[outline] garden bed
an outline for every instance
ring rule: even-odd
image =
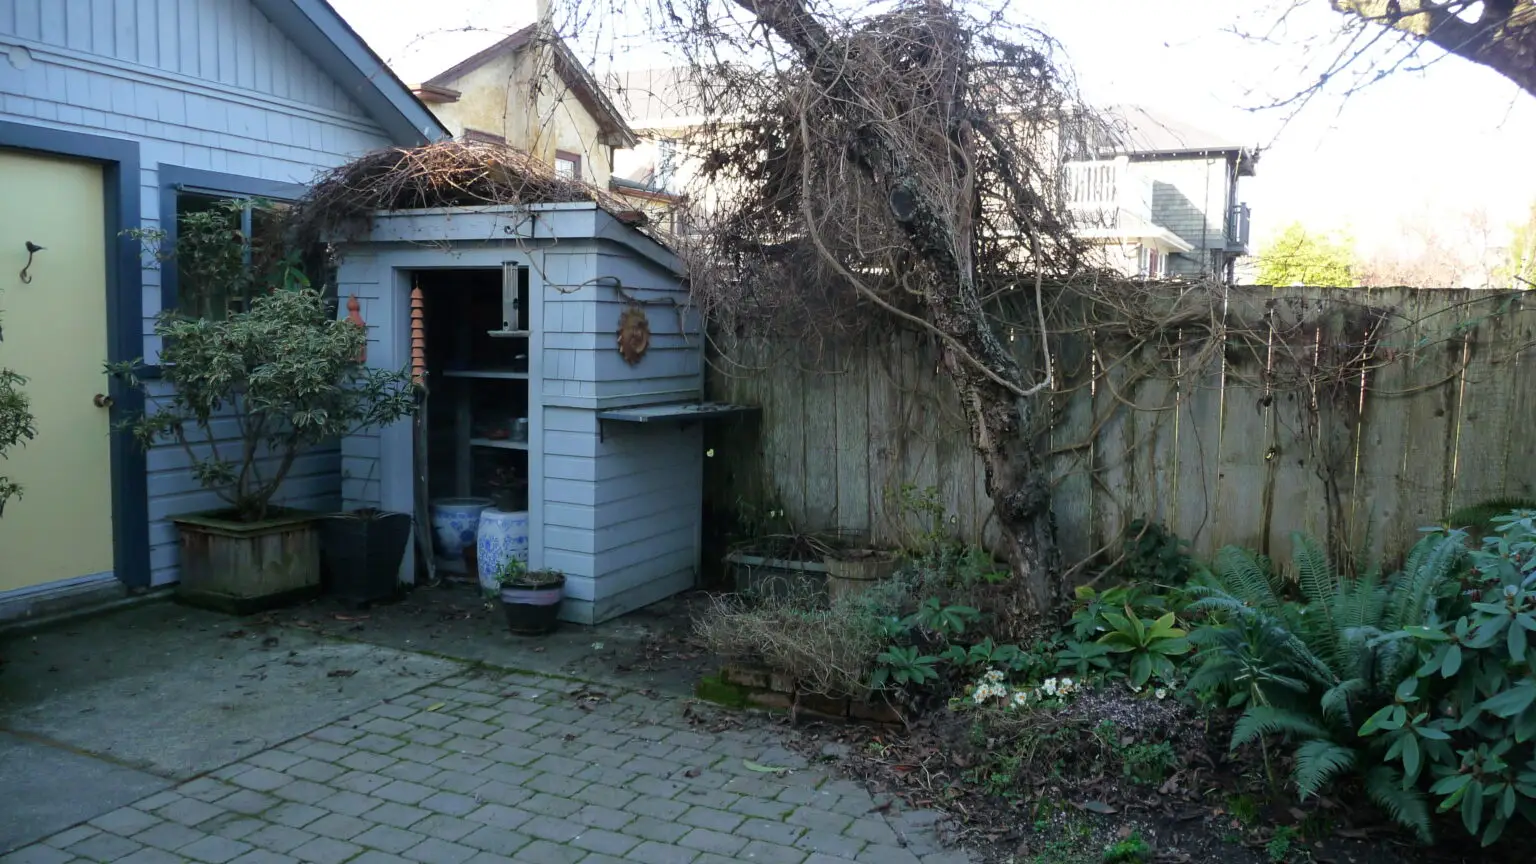
[[[793,676],[767,668],[737,664],[723,667],[718,675],[701,679],[696,689],[696,695],[701,699],[730,707],[788,712],[794,722],[803,717],[827,720],[848,720],[887,724],[901,723],[903,718],[897,709],[880,698],[868,699],[830,696],[805,690]]]

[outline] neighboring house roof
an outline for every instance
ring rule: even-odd
[[[596,121],[610,144],[621,147],[632,147],[639,141],[622,115],[602,91],[597,81],[559,37],[550,39],[555,71]],[[540,25],[532,24],[426,80],[415,90],[433,101],[456,101],[458,93],[449,86],[476,69],[503,56],[515,53],[537,42]]]
[[[1252,176],[1258,157],[1258,151],[1229,137],[1194,126],[1181,120],[1141,106],[1128,105],[1109,108],[1102,117],[1107,124],[1111,150],[1132,156],[1156,158],[1172,158],[1214,155],[1228,155],[1237,157],[1240,173]]]
[[[450,133],[364,41],[325,0],[250,0],[269,21],[338,83],[389,136],[401,145],[417,145],[451,137]]]

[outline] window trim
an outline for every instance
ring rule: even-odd
[[[574,166],[574,179],[578,181],[583,181],[583,160],[580,154],[560,149],[556,149],[554,155],[554,159],[556,163],[562,160],[570,161]],[[555,167],[558,177],[558,163]]]
[[[304,185],[162,164],[159,170],[160,197],[159,208],[159,227],[164,233],[164,242],[174,247],[178,232],[177,196],[183,192],[239,198],[265,198],[277,201],[295,201],[305,193]],[[160,270],[161,290],[160,311],[177,308],[179,304],[179,276],[175,267],[162,266]]]

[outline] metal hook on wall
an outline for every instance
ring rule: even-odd
[[[40,246],[29,240],[25,242],[25,247],[28,253],[28,258],[26,263],[19,273],[20,279],[23,284],[30,284],[32,280],[29,270],[33,260],[33,256],[40,251],[44,251],[45,247]]]

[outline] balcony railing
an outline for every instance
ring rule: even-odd
[[[1151,222],[1153,185],[1151,180],[1132,171],[1126,158],[1112,160],[1070,162],[1063,165],[1063,182],[1067,205],[1078,224],[1087,227],[1118,227],[1123,213],[1145,222]]]

